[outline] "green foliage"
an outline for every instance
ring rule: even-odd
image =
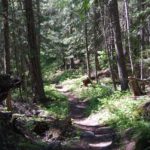
[[[52,101],[51,101],[45,106],[47,111],[51,114],[55,116],[55,117],[62,118],[66,117],[68,114],[68,102],[66,97],[59,92],[53,87],[49,86],[45,86],[45,89],[47,97],[50,97]]]
[[[101,64],[101,68],[108,68],[108,56],[104,50],[102,50],[98,52],[99,56],[98,59],[99,57],[99,63]]]
[[[109,120],[108,118],[108,123],[112,125],[120,130],[128,128],[133,127],[133,126],[138,119],[139,121],[140,117],[138,111],[139,106],[142,102],[142,100],[136,101],[131,98],[130,99],[130,94],[127,92],[121,92],[117,91],[112,94],[112,95],[107,97],[103,99],[101,99],[102,104],[104,108],[108,108],[111,114]]]
[[[150,130],[150,126],[143,118],[140,113],[141,113],[140,106],[145,102],[145,98],[137,100],[133,100],[129,92],[127,91],[128,92],[113,91],[107,87],[103,86],[98,86],[94,87],[90,86],[86,90],[82,90],[81,95],[81,97],[87,98],[91,98],[89,100],[89,105],[87,109],[87,113],[90,114],[100,113],[103,116],[99,117],[102,118],[104,124],[109,124],[115,128],[120,131],[122,131],[129,128],[133,128],[136,134],[136,136],[140,137],[144,136],[145,132]],[[150,135],[150,134],[147,134],[147,139]]]
[[[150,126],[149,122],[148,122],[144,120],[139,120],[141,121],[135,122],[134,127],[136,131],[136,133],[139,133],[134,136],[136,136],[140,138],[149,139],[150,139]]]
[[[47,105],[46,108],[47,111],[52,115],[57,118],[65,118],[68,114],[68,105],[67,101],[56,101],[52,102],[52,103]]]
[[[79,77],[80,75],[81,77],[81,73],[80,70],[68,70],[60,72],[57,76],[56,73],[53,78],[52,77],[51,81],[57,83],[62,82],[68,79],[74,79]]]
[[[56,3],[55,1],[54,6],[58,7],[59,8],[64,8],[67,4],[68,6],[69,1],[67,0],[56,0]]]
[[[81,97],[87,97],[92,99],[95,98],[103,98],[108,96],[113,93],[112,92],[112,91],[109,87],[102,85],[90,85],[89,88],[85,89],[83,89],[81,93]]]
[[[150,131],[150,127],[149,122],[148,122],[144,120],[142,115],[141,114],[141,106],[146,101],[147,97],[141,97],[141,99],[135,100],[132,97],[129,91],[124,92],[118,91],[113,91],[110,87],[112,86],[106,87],[107,83],[105,81],[105,85],[102,84],[100,85],[94,84],[87,87],[81,87],[82,78],[76,78],[78,79],[65,80],[62,85],[69,85],[69,89],[70,89],[75,93],[82,99],[88,99],[89,103],[86,111],[87,115],[93,116],[97,114],[98,114],[100,123],[103,124],[108,124],[110,125],[117,130],[122,134],[125,132],[122,132],[127,130],[125,129],[133,129],[133,131],[131,134],[132,137],[140,140],[140,143],[142,143],[144,138],[146,142],[146,140],[149,139],[150,135],[147,131]],[[103,81],[104,80],[101,80],[101,84]]]
[[[139,19],[143,19],[144,18],[145,19],[149,17],[150,12],[150,8],[148,6],[147,8],[142,11],[142,10],[137,12],[135,15],[136,18]]]
[[[93,2],[93,0],[83,0],[82,5],[82,9],[81,9],[84,13],[85,9],[86,11],[89,10],[90,7]]]

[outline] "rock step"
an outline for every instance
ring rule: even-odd
[[[104,142],[107,141],[114,140],[116,136],[116,134],[114,133],[109,133],[105,134],[95,135],[95,139],[94,143],[96,143],[100,141]]]
[[[97,128],[98,129],[102,127],[106,127],[106,125],[97,125],[93,126],[91,125],[87,125],[79,124],[74,122],[73,125],[73,126],[82,131],[90,131],[95,132]]]
[[[112,141],[107,141],[109,142],[101,142],[96,144],[92,144],[84,143],[86,144],[82,143],[70,144],[69,146],[65,146],[65,148],[64,146],[65,150],[113,150],[113,146]]]
[[[83,112],[82,114],[80,113],[75,115],[72,113],[70,113],[69,116],[73,119],[81,119],[85,118],[85,114]]]
[[[78,105],[72,106],[74,105],[70,105],[70,110],[72,111],[76,110],[81,111],[85,111],[86,107],[87,106]]]
[[[55,85],[55,88],[60,89],[64,88],[63,87],[62,85]]]
[[[114,142],[110,141],[106,141],[108,142],[102,142],[94,144],[89,144],[90,150],[108,150],[112,149],[112,143]]]
[[[97,134],[104,134],[111,133],[115,133],[114,129],[108,126],[109,127],[105,126],[103,127],[102,127],[95,129],[94,133]]]
[[[90,131],[82,133],[80,137],[81,141],[83,141],[91,144],[94,143],[105,142],[113,140],[115,138],[115,134],[109,134],[111,133],[108,134],[96,135],[95,136],[93,132],[88,132]]]

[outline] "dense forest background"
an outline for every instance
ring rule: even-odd
[[[111,113],[116,115],[116,117],[107,118],[108,112],[104,114],[108,120],[107,124],[118,130],[128,129],[132,127],[136,130],[140,131],[138,139],[142,139],[143,135],[150,129],[147,121],[149,120],[149,104],[148,100],[150,89],[149,85],[150,79],[150,1],[148,0],[71,0],[24,0],[20,1],[14,0],[0,0],[0,70],[1,76],[0,81],[8,80],[8,78],[3,78],[5,73],[10,75],[12,79],[17,79],[14,81],[20,81],[19,85],[17,89],[10,90],[13,86],[4,89],[0,82],[1,101],[6,98],[7,111],[16,111],[20,114],[21,110],[17,109],[22,106],[32,109],[33,105],[40,106],[55,116],[58,120],[62,118],[67,122],[69,117],[69,122],[73,118],[68,115],[71,108],[68,104],[67,97],[70,101],[71,95],[65,95],[64,87],[70,91],[80,99],[88,99],[89,103],[86,114],[99,113],[104,108],[108,109]],[[48,124],[40,124],[39,131]],[[146,139],[146,145],[150,144]],[[39,132],[34,127],[34,131]],[[21,133],[25,135],[22,129]],[[149,138],[150,134],[148,134],[147,139]]]
[[[43,72],[43,77],[46,77],[46,72],[55,67],[58,69],[72,69],[79,68],[90,77],[91,73],[93,72],[97,75],[98,70],[110,67],[113,80],[119,76],[123,90],[127,88],[127,74],[143,79],[149,76],[148,64],[149,52],[149,5],[149,1],[128,1],[108,2],[90,1],[86,0],[84,1],[40,1],[26,2],[9,1],[11,2],[3,1],[1,3],[1,61],[1,72],[12,72],[16,75],[22,77],[24,80],[24,84],[22,84],[22,91],[27,94],[32,89],[34,94],[38,97],[44,97],[43,84],[41,80],[42,76],[41,72]]]

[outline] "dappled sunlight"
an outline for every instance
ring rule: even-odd
[[[108,141],[110,142],[102,142],[93,144],[89,144],[90,147],[100,148],[104,148],[112,144],[112,141]]]
[[[91,115],[84,119],[80,120],[73,119],[73,123],[81,125],[92,126],[96,126],[100,124],[101,125],[105,124],[106,120],[107,122],[109,118],[111,113],[110,114],[109,110],[101,110],[103,111],[96,112],[91,114]]]
[[[150,14],[149,0],[62,0],[25,0],[21,1],[9,0],[1,0],[0,3],[0,109],[0,150],[124,150],[148,150],[150,147],[150,40],[149,36],[150,32]]]

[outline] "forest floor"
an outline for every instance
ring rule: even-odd
[[[14,109],[13,113],[6,111],[4,105],[0,105],[0,133],[1,131],[0,140],[0,150],[15,150],[19,149],[24,150],[134,150],[132,149],[143,150],[150,145],[147,139],[149,139],[150,127],[149,120],[142,118],[150,116],[143,116],[143,106],[146,108],[146,115],[149,115],[149,95],[135,98],[128,92],[112,91],[112,87],[109,83],[110,79],[101,79],[101,84],[98,85],[94,84],[84,88],[82,84],[83,76],[79,77],[74,76],[77,78],[65,79],[64,81],[46,86],[46,92],[52,99],[47,104],[43,105],[39,103],[34,103],[31,101],[19,102],[18,100],[13,102]],[[142,146],[136,146],[140,136],[142,140]],[[134,148],[136,147],[141,147],[138,149]],[[142,105],[146,103],[148,105]]]
[[[106,125],[100,125],[98,121],[99,121],[99,113],[89,117],[86,115],[86,111],[88,104],[88,100],[82,101],[72,92],[64,86],[56,86],[58,91],[67,97],[68,101],[69,108],[68,117],[62,119],[56,118],[52,116],[45,110],[41,107],[37,105],[32,103],[14,102],[14,107],[13,118],[11,122],[13,127],[7,130],[7,126],[3,127],[2,134],[5,130],[6,136],[7,134],[8,141],[14,141],[11,143],[7,143],[8,150],[12,149],[10,147],[17,150],[18,146],[20,149],[43,150],[43,148],[47,150],[101,150],[107,150],[116,149],[115,146],[116,134],[114,130],[110,127]],[[6,115],[12,115],[12,113],[5,111],[5,109],[1,104],[0,110]],[[3,143],[0,144],[4,148]],[[15,140],[13,140],[15,136]]]

